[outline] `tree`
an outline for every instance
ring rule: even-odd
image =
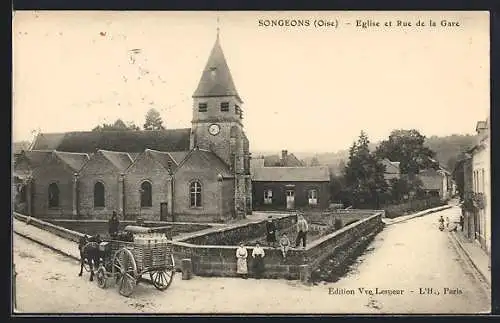
[[[384,177],[385,167],[380,161],[375,154],[371,153],[369,147],[369,140],[366,134],[362,131],[357,142],[353,143],[349,150],[349,158],[344,170],[345,183],[352,198],[352,205],[355,207],[374,207],[378,208],[383,201],[388,189],[388,185]]]
[[[404,176],[399,178],[394,178],[389,181],[390,191],[390,195],[392,202],[397,203],[402,203],[405,199],[410,198],[411,194],[420,195],[422,188],[422,182],[418,177],[410,181],[407,177],[408,176]]]
[[[146,113],[144,127],[143,125],[144,130],[164,130],[165,128],[163,125],[163,121],[159,113],[156,109],[152,108]]]
[[[136,131],[141,129],[132,122],[128,122],[127,125],[123,120],[119,119],[118,119],[112,124],[108,124],[104,123],[93,128],[92,131]]]
[[[410,130],[393,130],[387,140],[382,141],[376,150],[377,156],[382,159],[386,158],[392,161],[396,161],[400,162],[400,170],[402,174],[408,174],[411,180],[421,169],[436,168],[439,166],[433,159],[436,153],[426,146],[424,146],[425,136],[421,135],[417,130],[413,129]]]

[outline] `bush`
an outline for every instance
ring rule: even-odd
[[[417,200],[412,200],[408,202],[400,204],[387,206],[385,209],[387,219],[388,218],[393,218],[401,216],[410,213],[418,212],[427,209],[444,205],[446,205],[446,202],[441,200],[439,197],[434,197],[430,198]]]

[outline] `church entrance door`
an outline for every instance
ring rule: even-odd
[[[168,221],[168,204],[166,202],[162,202],[160,205],[160,221]]]
[[[287,190],[286,193],[286,208],[289,209],[294,209],[295,205],[295,194],[294,190]]]

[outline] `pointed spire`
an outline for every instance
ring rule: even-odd
[[[218,25],[217,28],[217,33],[216,40],[204,69],[197,88],[192,97],[206,97],[229,96],[235,96],[240,98],[235,86],[220,43],[219,32],[220,30]]]

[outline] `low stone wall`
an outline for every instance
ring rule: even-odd
[[[355,250],[355,242],[368,235],[373,232],[378,232],[383,226],[382,217],[382,213],[378,213],[367,218],[351,224],[339,230],[322,237],[314,241],[307,247],[306,252],[307,259],[311,270],[314,270],[323,260],[336,254],[341,254],[340,251],[349,254],[351,250]]]
[[[72,241],[78,242],[80,238],[84,236],[82,233],[72,230],[67,229],[63,227],[35,218],[27,216],[14,212],[13,214],[16,219],[30,224],[41,229],[45,230],[65,239]]]
[[[281,250],[277,248],[263,247],[266,254],[264,259],[265,267],[264,278],[275,278],[298,279],[303,275],[310,277],[311,273],[327,258],[333,257],[340,267],[344,261],[362,251],[360,247],[366,241],[379,232],[383,227],[382,217],[384,212],[379,212],[311,242],[304,250],[292,248],[288,251],[286,260],[282,258]],[[233,246],[221,245],[198,245],[202,243],[217,242],[226,239],[233,242],[242,238],[237,235],[244,233],[257,236],[265,233],[265,221],[258,223],[252,223],[245,226],[221,229],[204,235],[188,238],[183,241],[173,242],[173,250],[176,263],[180,264],[182,259],[190,258],[193,264],[193,274],[201,276],[236,276],[236,242]],[[247,246],[248,256],[249,275],[253,275],[253,261],[251,255],[253,247]],[[284,227],[293,225],[294,216],[284,216],[279,223]],[[263,232],[260,226],[264,226]]]
[[[185,258],[190,258],[193,265],[193,274],[200,276],[234,277],[237,276],[236,267],[237,260],[236,255],[236,246],[203,246],[180,242],[173,242],[173,250],[176,266],[180,269],[181,260]],[[305,251],[292,249],[288,251],[286,261],[283,257],[280,249],[263,247],[265,253],[263,278],[275,279],[279,278],[292,279],[299,279],[301,266],[305,263]],[[248,269],[250,277],[254,275],[254,264],[252,256],[253,247],[247,247],[248,256],[247,261]]]
[[[335,261],[337,266],[341,266],[348,258],[357,256],[365,241],[379,232],[383,227],[382,217],[384,213],[380,212],[313,241],[304,249],[291,248],[288,252],[286,260],[282,256],[280,248],[263,247],[266,254],[264,259],[265,271],[262,278],[309,279],[312,273],[323,261],[329,257]],[[194,233],[181,241],[172,241],[172,249],[177,269],[180,269],[181,259],[190,258],[193,265],[193,274],[201,276],[236,276],[236,246],[244,236],[247,240],[253,237],[258,238],[265,235],[265,220],[262,221],[221,228],[207,233]],[[13,214],[15,218],[25,222],[29,219],[29,223],[71,241],[77,241],[83,234],[60,226],[16,213]],[[279,230],[288,230],[295,224],[295,216],[290,215],[275,219]],[[253,275],[253,260],[251,256],[254,247],[247,247],[249,275]]]
[[[247,241],[258,239],[266,235],[266,220],[262,221],[258,222],[245,223],[221,228],[212,232],[195,234],[191,235],[179,241],[195,245],[228,245],[237,246],[242,240]],[[296,217],[293,215],[287,215],[279,218],[277,217],[274,219],[278,232],[287,232],[294,225]]]
[[[108,235],[108,220],[80,220],[58,219],[46,219],[45,221],[71,230],[90,235],[100,234],[102,236]],[[151,221],[145,221],[144,226],[156,228],[156,231],[168,233],[168,236],[175,236],[180,234],[198,231],[210,228],[210,225],[194,223],[190,223]],[[123,230],[127,225],[136,225],[135,221],[125,220],[120,222],[119,230]]]
[[[412,200],[408,202],[400,204],[394,205],[390,205],[385,208],[387,218],[393,218],[401,216],[431,208],[442,206],[447,204],[447,202],[443,201],[438,197],[431,198],[418,200]]]

